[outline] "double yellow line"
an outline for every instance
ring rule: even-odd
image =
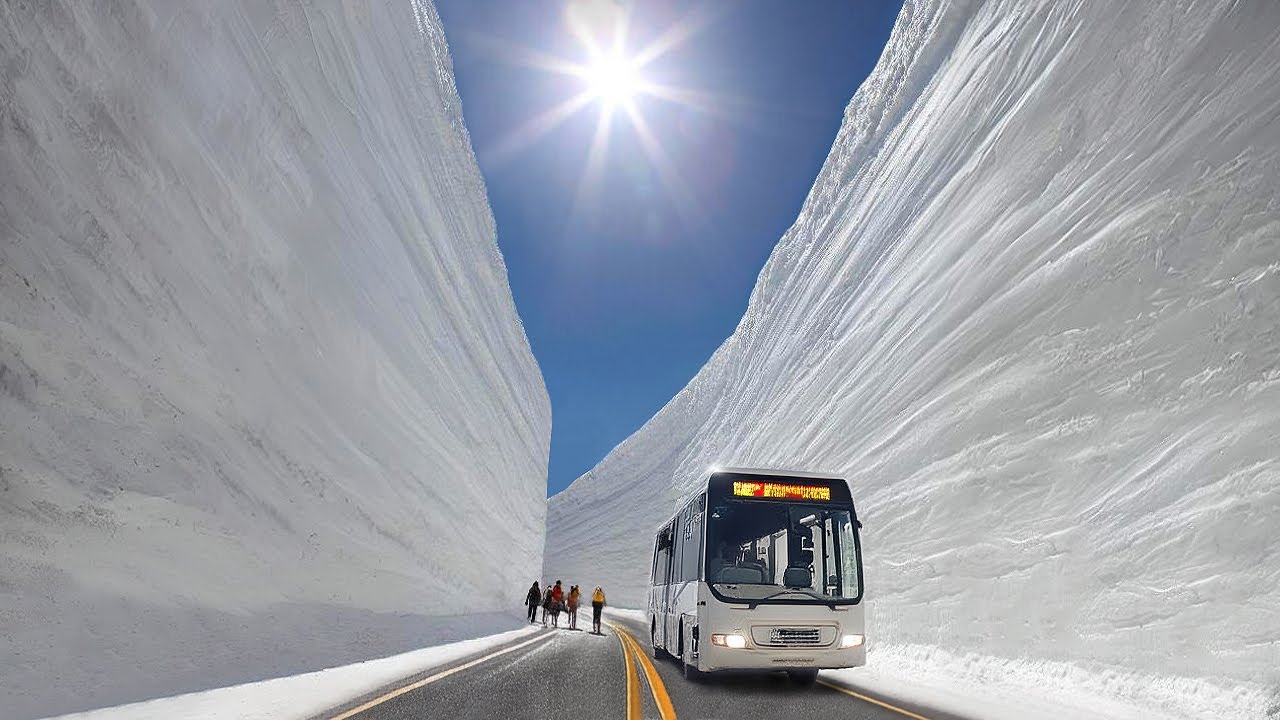
[[[626,629],[614,623],[607,623],[618,638],[622,646],[624,658],[628,720],[642,720],[642,700],[635,663],[640,665],[662,720],[677,720],[671,700],[655,667],[642,647]],[[492,659],[552,638],[553,633],[540,633],[531,638],[428,676],[401,687],[339,714],[332,716],[329,720],[346,720],[386,701],[481,664]],[[913,720],[928,720],[928,718],[820,678],[817,683],[842,693],[896,712]]]
[[[638,680],[633,663],[639,662],[662,720],[676,720],[676,715],[671,701],[655,667],[643,649],[625,628],[613,623],[607,623],[619,639],[623,647],[627,697],[627,720],[641,720],[641,699]]]
[[[662,720],[676,720],[675,712],[669,697],[656,669],[644,650],[629,632],[621,626],[613,623],[607,623],[617,636],[623,647],[626,678],[627,712],[627,720],[642,720],[641,699],[638,680],[633,663],[637,661],[641,665]],[[883,701],[870,697],[834,683],[819,678],[818,683],[841,693],[895,712],[914,720],[930,720],[925,717]]]

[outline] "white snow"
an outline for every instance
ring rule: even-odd
[[[965,683],[1052,717],[1257,717],[1264,713],[1280,680],[1280,328],[1280,6],[1268,0],[1203,0],[1181,3],[1086,3],[1049,0],[907,1],[880,63],[851,101],[832,151],[793,227],[784,235],[762,272],[739,327],[677,398],[549,504],[545,575],[603,585],[614,603],[642,605],[654,529],[704,469],[714,464],[837,471],[849,477],[865,526],[871,677]]]
[[[1075,663],[1018,658],[1000,658],[972,653],[952,653],[927,646],[886,646],[871,652],[865,668],[821,672],[823,680],[880,697],[984,720],[1060,720],[1064,718],[1107,718],[1115,720],[1177,720],[1184,717],[1241,719],[1261,716],[1268,697],[1257,689],[1203,679],[1171,678],[1152,674],[1107,668],[1086,669]]]
[[[439,18],[425,0],[309,4],[290,0],[149,3],[4,2],[0,20],[0,701],[6,720],[75,711],[310,671],[521,625],[518,607],[542,563],[550,403],[511,298],[484,187],[466,134]]]
[[[415,675],[518,640],[534,632],[537,628],[529,627],[493,635],[304,674],[85,712],[59,716],[59,720],[223,720],[227,718],[242,720],[307,720],[380,690],[390,692]]]
[[[648,622],[648,617],[646,611],[632,608],[615,608],[606,606],[602,614],[606,618],[612,615],[622,618],[636,621],[643,624]]]

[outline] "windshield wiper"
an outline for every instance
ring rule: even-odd
[[[766,600],[789,594],[801,594],[820,599],[824,597],[810,590],[798,589],[787,589],[762,598],[760,600]]]
[[[747,603],[749,609],[754,609],[760,604],[777,597],[790,594],[799,594],[809,599],[813,599],[834,609],[838,603],[838,599],[820,595],[810,590],[794,589],[786,589],[762,598],[754,599],[739,599],[738,601]]]

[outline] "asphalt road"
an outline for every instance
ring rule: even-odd
[[[564,629],[549,630],[412,678],[323,716],[329,720],[508,719],[576,718],[634,720],[749,720],[755,718],[837,718],[855,720],[959,720],[952,716],[856,690],[839,690],[819,682],[809,688],[795,686],[782,674],[719,674],[698,682],[686,681],[676,661],[653,659],[644,627],[639,622],[607,615],[604,635]],[[590,627],[589,611],[581,624]]]

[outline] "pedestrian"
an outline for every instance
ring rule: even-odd
[[[537,609],[540,603],[542,595],[538,581],[535,580],[527,593],[526,599],[526,603],[528,610],[528,618],[530,623],[536,623]]]
[[[542,603],[543,612],[542,617],[542,622],[543,626],[547,626],[548,614],[550,613],[552,605],[552,590],[549,586],[545,591]]]
[[[564,607],[564,592],[561,581],[557,580],[552,590],[552,627],[558,627],[558,621],[559,615]]]
[[[573,630],[577,630],[577,613],[580,601],[580,590],[578,585],[572,586],[568,595],[567,604],[569,619],[569,627]]]
[[[592,596],[593,620],[593,633],[597,634],[601,634],[600,626],[601,622],[602,611],[605,604],[605,596],[600,586],[596,586]]]

